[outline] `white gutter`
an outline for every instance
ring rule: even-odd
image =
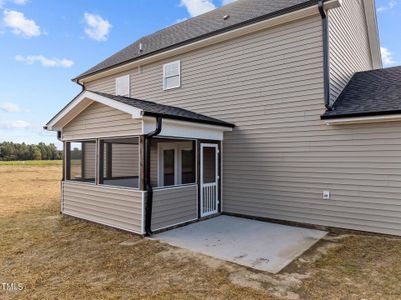
[[[327,119],[323,119],[327,126],[328,125],[343,125],[360,124],[375,123],[388,122],[401,121],[401,114],[393,114],[389,115],[373,116],[357,117],[341,118]]]
[[[318,6],[317,4],[312,6],[259,22],[235,29],[219,34],[188,44],[169,50],[165,51],[118,66],[112,68],[92,75],[89,75],[79,80],[79,83],[83,84],[102,78],[136,68],[148,64],[197,49],[252,33],[290,22],[307,17],[319,14]],[[326,11],[341,6],[342,0],[330,0],[324,2],[324,7]]]

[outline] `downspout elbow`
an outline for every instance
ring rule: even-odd
[[[85,91],[85,85],[81,83],[80,82],[77,78],[76,80],[72,80],[72,81],[81,86],[82,89],[81,92]]]

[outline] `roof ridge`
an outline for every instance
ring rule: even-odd
[[[175,47],[227,31],[254,23],[316,4],[316,0],[288,0],[284,1],[280,0],[238,0],[236,1],[184,21],[179,23],[174,24],[142,37],[103,60],[88,70],[82,73],[72,80],[78,80],[82,78],[135,60],[144,57]],[[231,16],[226,21],[219,17],[220,14],[226,14]],[[140,51],[138,46],[141,42],[145,43],[142,51]]]

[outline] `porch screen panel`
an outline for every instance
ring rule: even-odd
[[[95,183],[96,169],[96,143],[93,141],[87,141],[83,142],[74,142],[70,143],[70,149],[67,150],[70,152],[69,161],[66,167],[69,168],[69,173],[70,177],[66,180],[91,182]]]
[[[174,149],[170,149],[168,150],[164,150],[163,155],[164,155],[163,170],[164,182],[164,186],[170,186],[175,185],[175,153]]]
[[[103,160],[104,169],[103,176],[103,184],[106,185],[126,187],[139,188],[139,140],[136,136],[132,138],[121,138],[103,140],[104,144],[104,152],[101,159]]]
[[[187,184],[194,183],[195,181],[195,159],[194,152],[193,148],[189,150],[186,149],[181,151],[181,165],[182,163],[181,170],[181,178],[182,184]]]
[[[216,149],[211,147],[205,147],[203,150],[203,158],[204,156],[203,163],[203,183],[211,183],[216,181]]]

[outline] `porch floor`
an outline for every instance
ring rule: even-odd
[[[155,235],[154,239],[179,247],[256,269],[273,273],[277,273],[326,235],[326,232],[322,231],[276,224],[272,223],[227,216],[221,216],[196,223],[183,227],[161,233]]]

